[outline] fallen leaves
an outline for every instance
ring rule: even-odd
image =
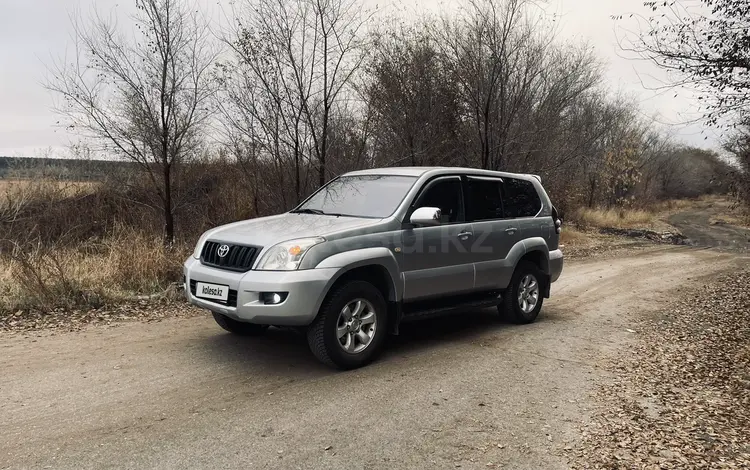
[[[0,331],[4,332],[21,333],[36,331],[80,331],[92,325],[111,325],[129,321],[159,321],[166,318],[181,317],[187,317],[205,314],[205,311],[192,306],[181,300],[160,299],[148,301],[144,300],[127,302],[100,309],[56,309],[50,312],[42,312],[34,311],[0,314]]]
[[[639,325],[638,343],[626,354],[616,358],[610,366],[614,378],[597,392],[597,398],[601,405],[583,436],[583,445],[571,454],[576,468],[750,468],[750,271],[723,276],[684,297],[673,306]]]

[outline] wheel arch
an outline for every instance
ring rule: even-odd
[[[344,282],[355,280],[363,280],[369,282],[379,289],[388,305],[388,317],[389,329],[396,331],[399,318],[399,307],[403,292],[403,284],[398,282],[400,278],[398,265],[396,259],[386,247],[375,247],[348,251],[331,256],[318,264],[317,268],[337,268],[336,274],[331,278],[317,301],[315,308],[318,313],[321,305],[334,288]]]
[[[549,276],[550,272],[549,257],[549,249],[545,240],[539,236],[534,238],[526,239],[523,241],[524,249],[524,254],[516,261],[516,266],[523,260],[527,260],[536,264],[542,272]]]
[[[526,261],[533,263],[538,267],[544,276],[544,286],[542,291],[545,298],[550,298],[550,274],[549,249],[545,240],[541,236],[522,240],[523,250],[518,250],[517,258],[514,263],[514,273],[521,262]]]

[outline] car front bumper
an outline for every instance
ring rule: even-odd
[[[305,326],[310,324],[316,317],[324,296],[332,280],[336,274],[336,269],[314,269],[294,271],[251,271],[240,273],[218,269],[201,264],[200,260],[191,257],[184,263],[185,288],[186,296],[190,303],[244,322],[283,326]],[[228,286],[230,290],[235,290],[237,296],[236,307],[205,299],[199,298],[192,294],[190,286],[191,280]],[[260,295],[265,292],[270,293],[287,293],[286,299],[278,304],[266,304]]]

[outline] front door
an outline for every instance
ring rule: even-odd
[[[405,228],[402,233],[403,268],[404,282],[404,302],[458,294],[472,290],[474,286],[474,270],[470,252],[473,240],[472,225],[466,222],[464,210],[462,182],[459,176],[449,176],[435,179],[427,183],[413,203],[405,221]],[[441,209],[442,216],[440,226],[416,227],[408,225],[411,212],[421,207],[435,207]]]

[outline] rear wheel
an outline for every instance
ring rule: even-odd
[[[387,305],[380,291],[370,283],[363,281],[351,281],[334,288],[324,302],[315,320],[310,326],[307,333],[308,343],[313,354],[322,362],[332,367],[343,369],[351,369],[363,366],[374,360],[381,350],[386,336]]]
[[[217,324],[227,331],[231,332],[231,333],[243,336],[258,336],[263,334],[268,329],[268,325],[261,325],[237,321],[219,313],[212,312],[214,318]]]
[[[533,263],[529,261],[521,261],[516,268],[510,284],[503,297],[502,304],[498,306],[500,313],[510,321],[520,324],[531,323],[535,321],[542,307],[545,277],[539,268]]]

